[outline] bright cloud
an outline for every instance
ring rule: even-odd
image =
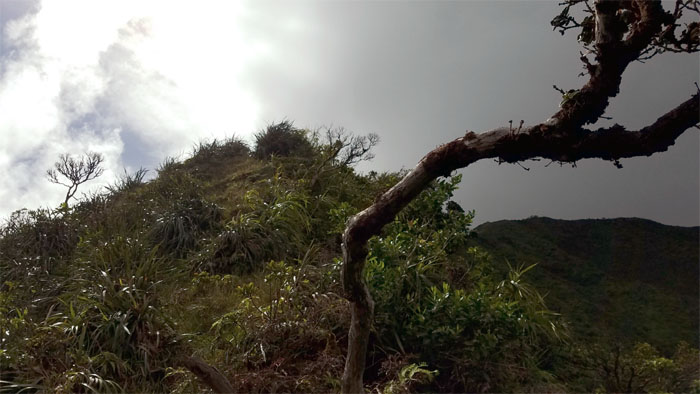
[[[261,54],[260,45],[252,45],[242,37],[240,21],[245,11],[243,3],[215,1],[184,2],[84,1],[43,1],[35,12],[9,22],[4,25],[0,57],[0,173],[5,174],[0,180],[0,218],[16,209],[43,205],[56,206],[62,199],[61,188],[46,181],[43,174],[62,153],[100,152],[105,155],[107,171],[92,187],[99,187],[109,182],[126,167],[158,162],[168,155],[178,155],[198,140],[252,132],[259,109],[252,95],[242,87],[241,74]],[[130,158],[128,142],[149,157]]]

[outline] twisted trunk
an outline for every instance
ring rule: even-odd
[[[343,284],[347,299],[352,303],[352,319],[349,335],[348,352],[342,386],[343,393],[363,393],[363,372],[374,307],[370,293],[362,278],[369,238],[378,234],[386,224],[433,180],[485,158],[495,158],[505,162],[515,162],[540,157],[562,162],[573,162],[586,158],[598,158],[615,161],[625,157],[646,156],[668,149],[680,134],[700,121],[699,99],[697,94],[659,118],[652,124],[638,131],[628,131],[623,126],[615,125],[607,129],[587,130],[581,126],[597,121],[604,113],[611,98],[617,95],[623,74],[629,63],[637,59],[661,31],[664,24],[674,23],[664,11],[659,0],[595,0],[595,41],[596,63],[592,63],[582,54],[582,59],[590,76],[589,81],[546,122],[522,129],[500,128],[479,134],[471,132],[428,153],[413,170],[369,207],[349,220],[343,236]],[[618,12],[634,10],[636,20],[628,25],[629,32],[626,36]]]

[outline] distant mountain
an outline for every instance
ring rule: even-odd
[[[538,264],[536,268],[528,273],[530,281],[543,293],[550,308],[561,313],[571,322],[575,333],[584,338],[598,336],[616,342],[627,343],[645,341],[669,353],[681,339],[698,346],[699,318],[699,281],[700,275],[699,242],[700,228],[668,226],[648,220],[632,218],[569,221],[538,217],[524,220],[507,220],[481,224],[475,229],[477,242],[491,252],[497,269],[504,270],[510,266]]]

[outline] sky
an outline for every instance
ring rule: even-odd
[[[65,188],[49,183],[44,174],[62,153],[101,152],[105,157],[105,174],[81,186],[78,193],[99,190],[126,171],[148,168],[152,173],[167,156],[185,159],[197,141],[234,135],[252,142],[252,134],[275,122],[288,119],[300,128],[342,127],[356,134],[377,133],[381,139],[372,162],[359,164],[358,171],[393,171],[412,168],[428,151],[469,131],[482,132],[524,120],[526,125],[542,122],[557,111],[561,96],[551,85],[573,90],[585,84],[575,32],[563,36],[553,31],[548,21],[560,11],[557,1],[148,1],[0,0],[0,175],[0,219],[21,208],[56,207],[65,197]],[[465,209],[476,210],[476,223],[536,215],[563,219],[641,217],[672,225],[693,226],[700,224],[700,140],[698,130],[689,130],[666,152],[647,157],[622,160],[622,170],[602,160],[583,160],[572,166],[533,160],[519,165],[482,161],[460,171],[464,177],[455,198]],[[620,123],[633,130],[645,126],[692,95],[700,72],[698,55],[671,54],[631,64],[623,77],[620,95],[613,99],[606,115],[614,118],[597,123],[595,127]]]

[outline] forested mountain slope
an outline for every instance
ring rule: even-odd
[[[634,218],[587,220],[557,220],[541,217],[535,217],[524,220],[484,223],[475,229],[480,244],[494,255],[493,263],[505,268],[507,261],[513,264],[539,264],[530,277],[534,285],[545,294],[548,307],[562,313],[570,319],[574,330],[587,337],[603,336],[615,341],[630,342],[645,341],[669,352],[680,339],[698,346],[698,312],[700,266],[698,226],[689,228],[663,225],[649,220]]]

